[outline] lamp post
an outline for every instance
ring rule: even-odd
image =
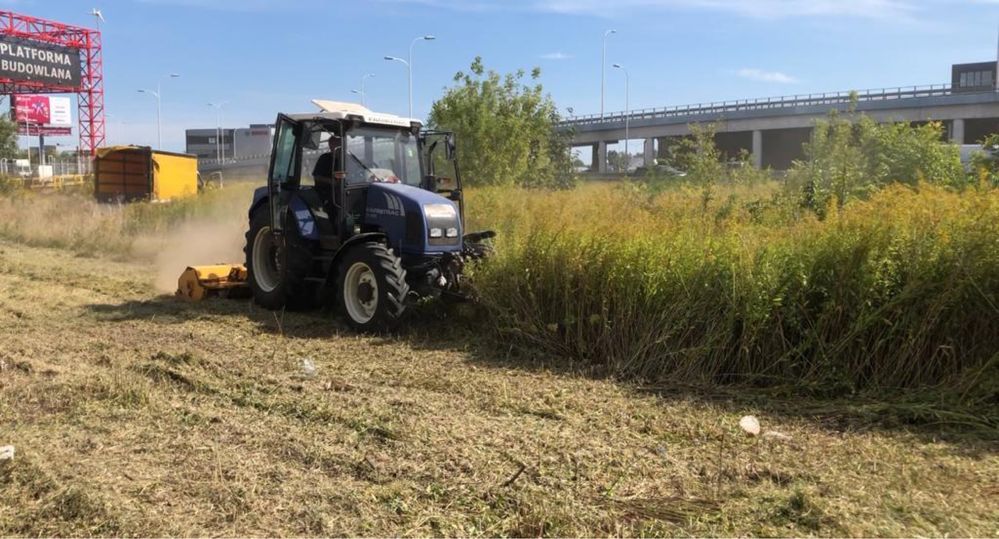
[[[360,91],[359,93],[361,98],[361,102],[362,106],[366,106],[365,81],[368,77],[375,77],[375,73],[368,73],[363,75],[361,79]]]
[[[629,135],[630,107],[630,76],[628,70],[620,64],[616,63],[612,67],[622,70],[625,74],[626,82],[626,101],[625,124],[625,149],[626,159],[625,170],[626,174],[630,166],[631,157],[628,150]]]
[[[408,71],[408,77],[410,82],[409,89],[409,102],[410,104],[409,106],[410,118],[412,114],[412,87],[411,83],[412,79],[412,74],[410,65],[408,61],[402,58],[391,56],[385,56],[384,59],[390,61],[397,61],[405,65]]]
[[[164,78],[177,78],[181,76],[176,73],[172,73],[162,77],[157,82],[157,87],[155,91],[147,89],[139,89],[138,92],[150,94],[155,97],[157,105],[157,149],[162,149],[161,126],[161,83]]]
[[[96,8],[93,8],[90,14],[91,16],[95,17],[96,27],[99,32],[101,28],[101,23],[105,20],[103,16],[102,11]]]
[[[217,126],[216,127],[216,145],[217,161],[221,171],[224,167],[224,147],[222,143],[224,132],[221,126],[222,109],[226,103],[225,101],[219,102],[211,102],[207,105],[216,109]]]
[[[432,35],[425,35],[412,39],[409,49],[409,61],[401,58],[392,56],[385,56],[384,59],[391,61],[399,61],[407,66],[408,78],[409,116],[411,119],[413,116],[413,81],[412,74],[413,52],[413,48],[418,41],[431,41],[437,39]]]
[[[614,29],[606,30],[603,36],[602,47],[601,70],[601,108],[600,113],[602,119],[604,115],[605,78],[606,54],[606,47],[607,37],[618,32]]]

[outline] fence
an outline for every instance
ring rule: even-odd
[[[43,179],[30,177],[12,176],[0,176],[0,184],[16,188],[25,189],[53,189],[58,190],[66,188],[82,186],[92,184],[92,175],[88,174],[68,174],[64,175],[55,175]]]
[[[40,168],[39,163],[23,164],[27,160],[0,158],[0,176],[14,176],[23,178],[44,179],[55,176],[78,175],[87,175],[92,174],[92,159],[87,158],[53,160]]]

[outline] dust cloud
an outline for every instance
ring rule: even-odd
[[[155,249],[152,257],[155,261],[156,275],[154,283],[158,292],[171,293],[176,292],[179,275],[189,266],[228,263],[244,263],[243,249],[247,224],[245,219],[236,218],[229,220],[194,220],[186,222],[166,234],[143,241],[142,250]]]

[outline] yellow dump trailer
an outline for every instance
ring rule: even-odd
[[[141,200],[166,201],[196,194],[198,181],[197,157],[193,155],[158,151],[154,151],[150,147],[128,146],[117,146],[98,149],[94,167],[95,183],[95,197],[101,202]]]

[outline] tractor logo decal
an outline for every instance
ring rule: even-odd
[[[404,217],[405,215],[405,210],[401,200],[396,195],[386,192],[384,192],[386,208],[368,208],[367,213],[371,214]]]
[[[313,233],[315,225],[313,218],[308,209],[298,210],[294,212],[299,225],[300,232],[303,236],[308,237]]]

